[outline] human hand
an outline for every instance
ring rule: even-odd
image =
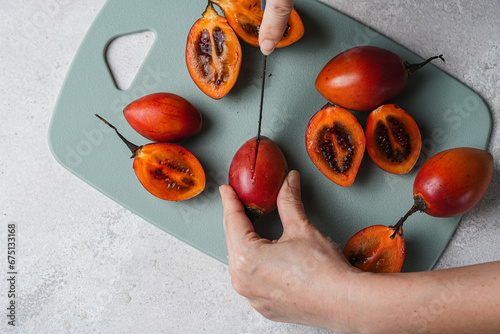
[[[282,38],[291,13],[293,9],[293,0],[267,0],[263,18],[259,31],[259,43],[262,54],[268,55],[273,52],[277,44]]]
[[[252,306],[266,318],[276,321],[297,323],[338,330],[350,330],[349,295],[353,278],[359,271],[350,265],[334,242],[320,233],[308,220],[300,196],[300,179],[298,171],[292,171],[285,180],[278,196],[277,205],[283,227],[283,235],[277,240],[272,241],[260,238],[255,231],[253,225],[245,214],[243,206],[232,188],[227,185],[221,186],[220,191],[224,208],[224,217],[223,222],[228,250],[229,269],[233,286],[238,293],[247,298]]]

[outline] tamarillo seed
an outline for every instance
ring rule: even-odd
[[[352,158],[354,154],[354,146],[351,142],[349,133],[345,127],[339,122],[334,122],[331,128],[328,128],[325,132],[324,138],[321,147],[323,158],[328,162],[330,167],[337,173],[344,173],[348,171],[351,166]],[[344,157],[337,157],[335,151],[334,144],[335,142],[340,150],[348,152]]]

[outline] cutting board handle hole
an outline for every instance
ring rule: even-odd
[[[108,45],[106,51],[106,61],[111,74],[118,89],[122,90],[126,90],[130,87],[140,68],[155,41],[155,35],[151,30],[128,34],[120,36],[112,40]]]

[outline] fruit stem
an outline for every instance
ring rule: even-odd
[[[258,219],[264,215],[264,213],[260,210],[254,207],[245,207],[245,213],[252,223],[252,224]]]
[[[395,236],[399,231],[402,227],[403,223],[407,220],[407,218],[417,211],[418,211],[418,207],[417,204],[414,204],[411,208],[398,222],[393,228],[395,228],[395,230],[393,234],[392,234],[390,238],[393,239],[394,239]]]
[[[138,146],[134,144],[129,141],[119,133],[115,126],[114,126],[107,121],[103,118],[97,114],[94,115],[114,130],[120,138],[127,146],[131,151],[133,155],[132,156],[131,158],[135,157],[135,153],[143,146]]]
[[[410,216],[414,213],[418,211],[420,211],[424,212],[427,210],[427,206],[424,199],[420,196],[416,195],[418,196],[414,196],[414,203],[413,205],[407,213],[399,220],[397,224],[392,227],[396,229],[395,230],[393,234],[390,237],[392,240],[402,227],[403,224],[407,219]]]
[[[431,57],[421,63],[411,64],[407,62],[404,63],[405,66],[409,77],[415,72],[433,60],[439,58],[445,63],[446,63],[445,59],[444,59],[442,54],[440,55]]]

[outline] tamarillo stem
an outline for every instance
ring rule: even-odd
[[[412,64],[405,62],[404,63],[405,66],[409,77],[415,72],[433,60],[438,58],[442,60],[445,64],[446,63],[445,59],[444,59],[442,54],[440,55],[431,57],[424,61],[420,63]]]
[[[424,212],[427,210],[427,206],[424,199],[423,198],[419,196],[415,196],[414,199],[414,203],[413,205],[407,213],[398,221],[396,225],[393,226],[395,229],[394,233],[390,237],[392,240],[402,227],[403,223],[407,220],[409,216],[418,211],[420,211]]]
[[[124,142],[131,151],[133,155],[132,156],[131,158],[134,158],[136,153],[142,146],[138,146],[134,144],[129,141],[119,133],[115,126],[114,126],[107,121],[103,118],[97,114],[94,115],[114,130],[122,141]]]

